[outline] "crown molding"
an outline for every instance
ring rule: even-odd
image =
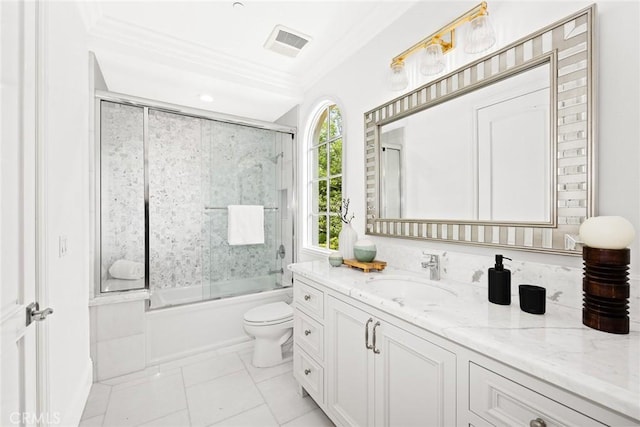
[[[90,48],[95,51],[98,57],[101,50],[106,49],[128,54],[134,58],[141,57],[160,63],[203,73],[209,76],[253,87],[285,94],[294,97],[299,97],[302,92],[302,86],[293,74],[277,71],[224,52],[189,42],[106,16],[100,16],[100,11],[85,4],[83,15],[85,25],[90,26],[88,30]]]
[[[358,22],[353,24],[345,36],[340,41],[319,58],[301,57],[293,72],[282,72],[208,46],[204,46],[180,39],[127,22],[105,16],[99,2],[77,0],[80,13],[87,29],[90,48],[100,57],[100,52],[106,50],[130,56],[134,62],[136,58],[144,58],[148,61],[203,74],[223,81],[227,81],[257,89],[265,90],[298,99],[330,72],[351,57],[369,41],[419,1],[415,0],[393,2],[395,8],[388,8],[389,2],[376,3]],[[387,25],[380,25],[381,21]]]

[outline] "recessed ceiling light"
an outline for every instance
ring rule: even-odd
[[[201,94],[199,97],[200,100],[204,102],[209,102],[207,103],[213,102],[213,97],[209,94]]]
[[[234,8],[239,9],[243,8],[244,6],[245,5],[241,2],[234,2],[233,5]]]

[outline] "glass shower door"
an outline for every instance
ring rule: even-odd
[[[101,292],[148,288],[151,292],[151,308],[157,308],[270,290],[291,283],[291,275],[282,268],[293,259],[293,217],[289,214],[294,177],[292,134],[267,129],[213,120],[149,107],[102,100],[101,104],[100,153]],[[259,242],[241,242],[251,244],[229,244],[228,209],[232,205],[257,206],[262,210],[259,218],[263,223],[258,229]]]
[[[210,157],[203,159],[209,166],[208,199],[205,206],[209,225],[210,239],[208,268],[204,276],[209,283],[207,298],[221,298],[269,290],[281,286],[284,250],[282,235],[282,210],[286,210],[286,189],[282,188],[282,171],[284,160],[282,133],[274,131],[210,120],[206,138],[211,146]],[[229,245],[228,232],[229,215],[227,207],[231,205],[253,205],[262,206],[264,210],[264,244]]]
[[[162,296],[160,305],[176,305],[199,301],[203,299],[203,260],[206,253],[207,241],[205,232],[206,222],[202,208],[206,191],[203,178],[207,172],[203,167],[202,158],[207,156],[208,146],[203,143],[203,119],[149,108],[148,113],[148,141],[149,198],[150,286],[153,292]]]
[[[100,292],[126,291],[145,288],[145,197],[143,113],[143,108],[112,102],[100,101],[100,146],[99,150],[100,194]]]

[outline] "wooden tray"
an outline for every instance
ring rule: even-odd
[[[387,263],[384,261],[375,260],[371,262],[361,262],[355,259],[344,259],[343,264],[353,268],[357,268],[362,270],[365,272],[369,272],[372,270],[376,270],[381,271],[386,267]]]

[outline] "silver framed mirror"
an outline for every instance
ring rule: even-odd
[[[594,23],[595,9],[592,5],[478,60],[365,113],[365,171],[367,215],[366,234],[393,237],[501,247],[522,250],[579,255],[575,242],[580,224],[595,213]],[[441,125],[454,115],[456,129]],[[469,130],[459,125],[466,121],[470,123]],[[504,121],[506,110],[512,114]]]

